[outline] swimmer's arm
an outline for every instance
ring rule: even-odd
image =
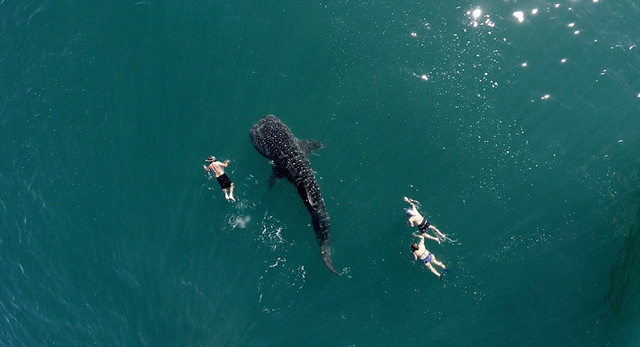
[[[209,170],[210,170],[208,166],[204,165],[203,166],[203,167],[205,171],[205,173],[209,172]]]
[[[414,227],[414,224],[411,218],[408,220],[408,222],[410,226],[410,227]]]
[[[225,162],[218,164],[222,167],[228,167],[228,163],[231,161],[227,160],[223,161]]]
[[[416,251],[412,252],[414,260],[414,262],[419,258],[417,256],[415,252]]]
[[[415,204],[411,201],[412,200],[406,197],[404,197],[404,201],[411,205],[413,209],[414,208],[415,209],[416,208]]]

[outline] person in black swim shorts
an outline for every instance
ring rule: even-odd
[[[412,234],[420,239],[419,243],[415,243],[411,244],[412,254],[413,252],[414,261],[420,259],[428,269],[442,280],[442,276],[435,268],[432,264],[440,266],[447,273],[448,271],[443,263],[438,261],[435,256],[426,249],[424,245],[424,234],[420,235],[415,233]]]
[[[225,173],[223,168],[227,167],[230,161],[226,160],[223,162],[216,161],[216,159],[213,155],[204,160],[210,164],[207,166],[203,165],[205,172],[212,171],[215,175],[215,176],[225,195],[226,200],[231,201],[235,201],[233,194],[234,189],[234,185]]]
[[[441,244],[440,238],[446,241],[446,236],[441,232],[433,225],[431,224],[418,212],[417,207],[411,199],[404,197],[404,201],[411,205],[411,209],[405,209],[405,213],[409,216],[407,224],[411,227],[417,226],[421,234],[428,238],[436,241]],[[427,234],[428,228],[434,231],[438,237]]]

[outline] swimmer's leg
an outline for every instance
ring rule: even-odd
[[[230,190],[229,199],[230,199],[235,202],[235,199],[233,195],[234,188],[234,184],[232,183],[231,182]]]
[[[446,269],[446,267],[443,263],[438,261],[435,256],[432,255],[433,259],[432,257],[431,263],[433,263],[439,266],[444,269]]]
[[[446,235],[442,233],[438,228],[433,225],[429,225],[429,228],[435,231],[438,236],[445,240],[446,240]]]
[[[440,273],[429,263],[426,263],[425,266],[427,266],[431,272],[435,274],[436,276],[441,277]],[[433,260],[432,261],[433,263]]]

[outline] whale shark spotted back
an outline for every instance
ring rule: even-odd
[[[252,142],[257,151],[273,162],[272,175],[273,179],[278,178],[286,178],[297,190],[311,216],[313,229],[321,249],[322,258],[326,265],[332,272],[337,273],[333,268],[329,252],[330,226],[329,219],[322,194],[309,160],[309,152],[325,147],[319,142],[302,140],[297,139],[286,125],[279,119],[271,114],[264,117],[255,123],[249,133]]]

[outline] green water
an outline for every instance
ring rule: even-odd
[[[640,344],[638,258],[640,133],[640,48],[636,46],[640,11],[632,1],[493,2],[405,1],[148,1],[111,3],[73,1],[16,2],[0,1],[0,273],[0,346],[394,346],[435,344],[449,346],[630,346]],[[330,215],[333,266],[343,274],[336,277],[324,267],[307,212],[295,189],[284,180],[268,189],[269,163],[252,148],[247,131],[265,114],[276,114],[300,139],[321,140],[327,147],[310,156]],[[403,195],[417,199],[429,220],[456,241],[426,246],[452,270],[442,282],[413,260],[408,246],[414,239],[405,223]],[[202,165],[208,155],[231,160],[227,173],[235,183],[238,203],[227,203],[216,182],[203,174]]]

